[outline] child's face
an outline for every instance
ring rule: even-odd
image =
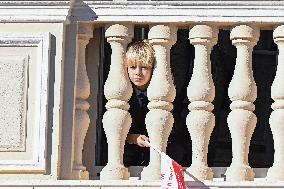
[[[148,67],[141,65],[137,64],[136,66],[130,66],[126,69],[128,69],[128,73],[130,80],[137,88],[141,90],[145,90],[147,88],[151,78],[152,74],[152,67]]]

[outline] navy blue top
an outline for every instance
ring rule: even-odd
[[[147,107],[148,102],[147,93],[146,91],[142,91],[133,86],[133,93],[131,98],[129,101],[130,106],[129,113],[130,113],[132,118],[132,122],[131,127],[129,131],[129,134],[139,134],[148,136],[148,134],[146,129],[145,118],[148,111],[149,111]],[[135,165],[138,166],[144,166],[148,165],[150,157],[149,148],[145,147],[140,147],[136,144],[131,144],[127,143],[125,144],[124,155],[124,165],[127,166]]]
[[[149,110],[147,107],[147,105],[149,101],[147,97],[147,91],[142,91],[133,86],[133,94],[129,102],[130,106],[130,107],[129,111],[132,117],[132,123],[131,127],[129,131],[130,134],[140,134],[148,136],[145,123],[145,119],[146,115]]]
[[[187,106],[188,102],[185,101],[184,103],[179,103],[177,105],[174,101],[174,110],[172,111],[175,121],[170,135],[168,139],[167,152],[168,155],[177,161],[182,163],[184,157],[188,151],[184,146],[188,144],[189,137],[185,122],[185,118],[188,112]],[[148,136],[145,121],[145,117],[149,110],[147,107],[149,101],[147,97],[147,91],[142,91],[133,86],[133,93],[131,98],[129,101],[130,107],[129,112],[132,118],[132,123],[128,134],[139,134]],[[125,166],[134,165],[141,165],[146,166],[149,162],[149,148],[145,147],[140,147],[136,144],[131,144],[125,143],[124,162]]]
[[[129,111],[131,115],[132,119],[132,122],[131,127],[129,131],[130,134],[140,134],[148,136],[146,128],[145,120],[146,114],[147,114],[149,110],[147,107],[149,101],[147,97],[147,91],[142,91],[133,86],[133,93],[131,98],[129,101],[130,107]],[[188,103],[186,100],[185,102],[177,104],[174,101],[174,110],[172,110],[172,111],[174,118],[174,124],[171,133],[167,142],[178,141],[181,139],[183,139],[184,131],[188,131],[187,130],[185,122],[185,118],[188,113],[188,109],[187,108]],[[184,141],[180,141],[181,144]]]

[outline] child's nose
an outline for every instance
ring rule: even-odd
[[[137,66],[136,70],[135,70],[137,75],[141,75],[142,71],[142,69],[138,67]]]

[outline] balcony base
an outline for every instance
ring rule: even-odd
[[[23,188],[28,189],[38,189],[59,188],[78,189],[78,187],[82,189],[84,188],[88,189],[92,188],[93,189],[112,189],[110,188],[119,189],[133,188],[152,189],[160,189],[160,181],[152,181],[130,180],[125,180],[117,181],[113,180],[109,181],[91,180],[53,180],[55,181],[47,180],[38,180],[40,181],[32,180],[34,181],[28,180],[1,180],[0,189],[3,187],[7,187],[12,188],[16,187],[19,189]],[[187,181],[185,184],[191,188],[215,188],[275,188],[284,188],[284,181],[278,182],[271,182],[264,179],[257,179],[254,181],[248,181],[236,182],[222,181],[219,179],[213,179],[213,181],[206,181],[202,182],[196,181]]]
[[[143,167],[136,166],[128,168],[131,176],[129,180],[98,180],[98,177],[93,178],[93,180],[53,180],[49,177],[44,178],[40,179],[31,179],[34,177],[24,177],[30,175],[24,175],[13,178],[13,175],[6,175],[0,176],[0,189],[4,188],[31,189],[47,189],[51,188],[66,189],[109,189],[136,189],[160,189],[160,180],[139,180],[141,172]],[[186,181],[186,185],[190,188],[200,189],[219,188],[271,188],[284,188],[284,181],[280,181],[270,180],[265,178],[267,174],[267,168],[252,168],[255,173],[255,177],[254,181],[227,181],[225,175],[227,167],[210,167],[214,173],[214,177],[212,181],[207,180],[203,181]],[[96,167],[96,173],[100,173],[103,167]]]

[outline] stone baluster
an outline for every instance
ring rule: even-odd
[[[253,180],[255,175],[253,170],[248,164],[248,156],[251,137],[256,126],[257,118],[253,112],[255,108],[253,103],[256,99],[257,95],[257,87],[253,77],[252,62],[252,51],[258,40],[259,36],[259,30],[255,28],[245,25],[240,25],[233,28],[230,35],[233,45],[235,45],[237,49],[237,56],[234,74],[229,86],[228,94],[232,102],[230,106],[231,110],[230,114],[228,116],[227,120],[232,139],[232,149],[233,157],[232,162],[229,168],[227,168],[226,175],[227,180],[233,180],[237,181],[244,180]]]
[[[273,165],[269,170],[267,174],[267,178],[279,180],[284,180],[284,25],[282,25],[277,27],[274,31],[273,35],[275,43],[278,45],[279,52],[278,59],[278,63],[276,75],[271,88],[271,98],[275,101],[272,105],[273,112],[272,112],[269,120],[271,129],[273,134],[275,154],[274,155],[274,161]]]
[[[108,162],[101,172],[100,178],[104,180],[109,179],[129,179],[129,174],[128,169],[124,167],[123,162],[123,157],[125,140],[131,125],[132,120],[129,111],[129,104],[128,102],[132,94],[132,87],[127,74],[126,68],[123,62],[126,49],[127,45],[131,40],[133,35],[133,27],[119,24],[115,24],[107,27],[105,34],[107,40],[110,44],[112,49],[111,61],[110,70],[104,88],[104,95],[108,101],[106,105],[107,110],[103,117],[103,126],[106,134],[108,145]]]
[[[173,83],[170,66],[170,50],[172,45],[176,40],[176,28],[172,26],[162,25],[156,25],[152,27],[151,26],[148,37],[150,42],[153,46],[155,53],[156,61],[154,67],[152,78],[147,90],[147,94],[149,101],[150,101],[148,105],[149,111],[146,116],[146,126],[150,141],[152,145],[165,152],[168,138],[174,122],[173,117],[171,111],[173,107],[172,103],[176,95],[175,87]],[[160,154],[151,148],[150,151],[150,161],[149,166],[145,167],[141,174],[141,178],[145,180],[150,179],[156,180],[160,179],[160,159],[161,161]]]
[[[77,68],[76,85],[75,117],[74,124],[74,144],[73,159],[72,176],[71,174],[72,179],[89,179],[89,174],[87,170],[86,172],[86,167],[82,165],[82,153],[84,141],[87,131],[89,126],[90,120],[89,116],[87,112],[89,108],[89,104],[86,100],[90,94],[90,85],[86,69],[86,59],[85,55],[86,51],[86,47],[89,42],[89,40],[93,35],[93,27],[89,26],[78,26],[77,36],[76,53],[76,70]]]
[[[188,86],[187,91],[188,98],[191,102],[188,107],[190,111],[187,117],[186,121],[189,133],[190,133],[192,142],[192,165],[187,169],[192,175],[200,180],[209,180],[213,178],[213,173],[211,169],[207,164],[207,160],[208,146],[211,134],[215,125],[215,117],[212,111],[214,108],[213,102],[215,95],[215,88],[212,77],[211,72],[211,65],[210,56],[212,47],[216,44],[217,38],[218,30],[209,26],[205,25],[196,25],[190,30],[189,35],[190,42],[194,45],[195,49],[195,56],[193,72],[191,79]],[[190,178],[186,178],[187,180],[191,180]]]

